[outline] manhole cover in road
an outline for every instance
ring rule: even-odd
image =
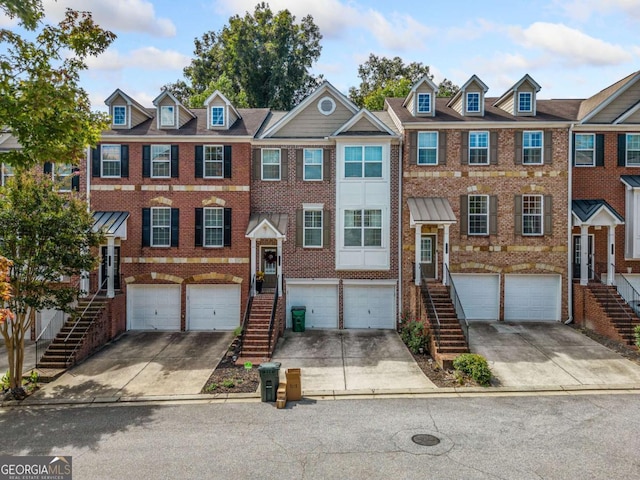
[[[412,437],[412,441],[417,444],[423,446],[434,446],[440,444],[440,439],[435,436],[427,434],[417,434]]]

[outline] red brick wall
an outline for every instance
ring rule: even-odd
[[[575,323],[607,337],[624,343],[625,341],[617,332],[587,286],[583,286],[574,282],[574,300],[573,304],[574,310],[574,319]]]

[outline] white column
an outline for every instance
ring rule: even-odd
[[[609,225],[608,228],[608,255],[607,278],[607,285],[615,285],[615,225]]]
[[[257,249],[256,243],[257,243],[255,238],[251,238],[250,266],[250,281],[254,279],[256,274],[256,247]],[[256,292],[255,282],[254,282],[251,294],[253,296],[255,296]]]
[[[115,255],[114,240],[115,240],[113,235],[107,235],[107,298],[114,298],[115,294],[114,287],[114,265]]]
[[[449,231],[450,227],[449,223],[444,225],[443,256],[443,264],[446,268],[446,270],[443,266],[443,284],[446,285],[448,284],[446,275],[446,271],[449,267],[450,258]]]
[[[589,251],[588,244],[588,225],[581,225],[580,250],[580,285],[587,285],[589,277],[588,266]]]
[[[421,247],[422,225],[417,223],[415,226],[415,250],[414,269],[415,285],[421,285],[421,271],[420,267],[421,255]]]
[[[282,269],[282,239],[278,237],[277,242],[277,260],[276,258],[277,266],[277,270],[278,292],[280,298],[283,294],[282,290],[283,288]]]
[[[80,285],[80,289],[82,293],[81,293],[80,297],[83,298],[87,297],[89,293],[90,287],[89,272],[85,271],[81,271]]]

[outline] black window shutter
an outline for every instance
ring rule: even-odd
[[[489,235],[497,235],[497,214],[498,208],[497,204],[498,202],[498,198],[495,194],[489,197]]]
[[[626,134],[618,134],[618,166],[626,166]]]
[[[253,175],[254,180],[261,180],[262,176],[261,175],[261,150],[257,148],[252,150]]]
[[[468,235],[468,195],[460,195],[460,235]]]
[[[288,181],[288,174],[289,170],[288,168],[289,164],[288,159],[288,149],[282,148],[281,151],[281,174],[280,179],[284,181]]]
[[[417,164],[418,157],[417,152],[417,132],[413,131],[408,133],[409,149],[409,165],[413,165]]]
[[[203,150],[203,145],[195,145],[195,178],[203,178],[204,169]]]
[[[498,132],[490,132],[490,165],[498,165]]]
[[[179,145],[171,145],[171,164],[170,168],[171,172],[171,178],[179,178]]]
[[[553,165],[553,131],[544,131],[544,148],[543,163],[547,165]]]
[[[203,208],[195,208],[195,247],[203,247]]]
[[[46,174],[51,174],[53,169],[53,164],[50,162],[46,162],[44,165],[43,169],[43,173]]]
[[[469,132],[464,130],[461,134],[461,165],[469,165],[469,151],[468,146]]]
[[[224,208],[224,224],[223,228],[224,246],[229,247],[231,246],[232,236],[232,208]]]
[[[142,246],[146,247],[150,246],[151,234],[151,208],[142,208]]]
[[[151,162],[150,145],[143,145],[142,150],[142,156],[143,166],[142,173],[143,177],[147,177],[147,178],[151,176]]]
[[[121,178],[129,178],[129,145],[121,145]]]
[[[92,177],[101,177],[101,148],[99,144],[96,148],[91,148],[92,156]]]
[[[223,162],[223,176],[228,179],[232,178],[232,145],[225,145],[223,148],[224,157]]]
[[[515,195],[514,202],[514,230],[516,235],[522,235],[522,195]]]
[[[515,163],[517,165],[522,165],[523,161],[523,131],[516,131],[515,134]]]
[[[304,214],[302,209],[296,209],[296,247],[303,247],[303,230]]]
[[[595,139],[595,162],[596,166],[604,166],[604,134],[596,134]]]
[[[447,153],[447,135],[446,131],[442,131],[438,133],[439,138],[438,139],[438,165],[446,165],[447,161],[446,155]]]
[[[304,151],[301,149],[296,149],[296,179],[299,180],[303,180],[304,178],[304,174],[303,155]]]
[[[179,208],[171,208],[171,247],[179,247]]]
[[[544,235],[552,235],[553,231],[552,203],[552,196],[546,194],[543,199],[544,205]]]
[[[323,224],[323,248],[330,248],[331,220],[331,212],[328,210],[323,210],[323,216],[322,220]]]
[[[80,169],[76,167],[73,167],[72,170],[71,189],[74,191],[79,192],[80,180],[80,178],[79,173]]]
[[[576,135],[574,132],[572,135],[572,165],[576,166],[575,165],[575,161],[576,143]]]
[[[326,181],[330,181],[331,179],[331,149],[327,148],[323,150],[323,180]]]

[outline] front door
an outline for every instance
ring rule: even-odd
[[[581,276],[581,235],[573,235],[573,278],[578,280]],[[594,256],[593,235],[588,235],[588,278],[593,280],[593,258]]]
[[[261,269],[264,273],[264,279],[263,288],[275,288],[277,280],[277,250],[275,247],[267,246],[261,246]]]
[[[102,255],[100,287],[101,290],[106,290],[107,288],[108,269],[107,256],[107,247],[103,245],[102,250]],[[120,274],[119,270],[120,256],[120,247],[115,245],[114,250],[114,289],[120,289]]]
[[[436,235],[424,235],[421,239],[421,269],[422,277],[426,279],[435,279],[437,273],[436,264],[437,266],[436,251]]]

